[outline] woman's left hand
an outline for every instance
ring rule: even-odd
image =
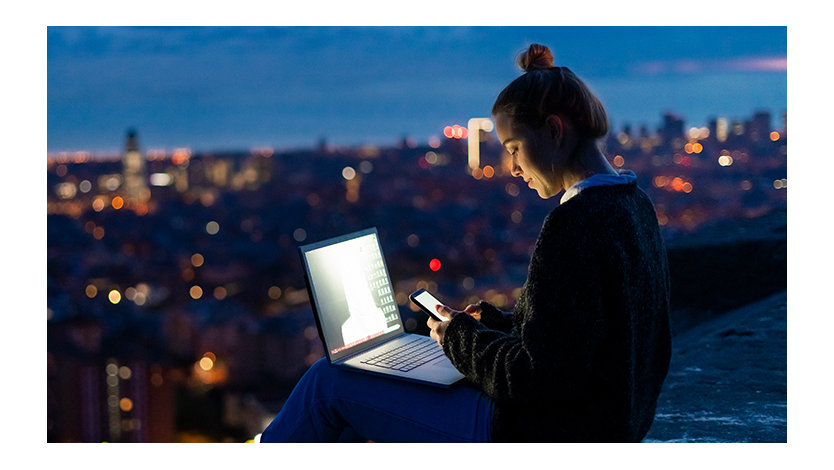
[[[430,337],[436,340],[441,347],[442,347],[446,329],[448,327],[449,321],[440,321],[430,316],[426,323],[430,329]],[[443,305],[437,305],[436,309],[439,315],[451,319],[463,312],[455,310]]]

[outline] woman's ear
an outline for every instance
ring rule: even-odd
[[[557,146],[561,147],[564,140],[565,128],[565,123],[561,116],[554,114],[550,114],[545,121],[546,125],[551,138]]]

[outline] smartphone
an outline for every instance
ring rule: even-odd
[[[443,316],[436,312],[436,305],[445,305],[437,299],[430,293],[423,289],[419,289],[411,294],[408,298],[426,313],[437,320],[442,321],[449,321],[449,318]]]

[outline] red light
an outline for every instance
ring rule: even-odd
[[[429,266],[432,271],[437,271],[440,269],[441,265],[441,261],[435,258],[430,261]]]
[[[446,126],[444,129],[444,136],[448,138],[452,138],[454,136],[454,132],[452,127],[450,126]]]

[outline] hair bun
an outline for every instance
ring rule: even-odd
[[[540,44],[531,44],[527,51],[521,53],[518,58],[517,63],[525,72],[542,69],[551,69],[554,65],[554,56],[548,47]]]

